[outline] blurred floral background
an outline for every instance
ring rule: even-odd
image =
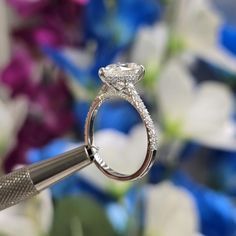
[[[158,130],[158,144],[159,148],[156,162],[147,176],[140,181],[125,183],[116,182],[105,177],[92,165],[45,191],[35,198],[0,212],[0,236],[92,236],[96,235],[135,236],[236,236],[236,118],[235,100],[236,90],[236,3],[232,0],[181,0],[177,1],[165,0],[0,0],[0,151],[1,175],[20,166],[37,162],[64,152],[83,143],[83,131],[86,115],[91,102],[96,95],[101,85],[97,72],[100,67],[115,62],[136,62],[144,65],[146,69],[145,79],[139,84],[138,90],[150,111]],[[127,173],[132,172],[144,158],[146,145],[146,134],[138,113],[126,102],[119,100],[113,100],[103,105],[96,120],[95,142],[100,148],[100,153],[114,168]]]

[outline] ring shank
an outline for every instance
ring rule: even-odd
[[[147,133],[147,137],[148,143],[146,156],[143,163],[139,169],[133,173],[129,175],[124,174],[117,172],[108,166],[104,160],[100,157],[97,152],[94,156],[94,161],[96,165],[104,174],[110,178],[117,180],[123,181],[134,180],[140,178],[147,173],[150,168],[154,162],[157,148],[156,135],[154,125],[150,116],[144,104],[136,91],[132,85],[128,86],[125,90],[119,91],[113,89],[105,85],[104,85],[98,95],[93,102],[88,113],[85,126],[85,139],[86,145],[90,146],[94,145],[93,144],[94,122],[98,111],[104,101],[112,98],[117,97],[125,100],[131,104],[137,110],[141,117],[146,129]]]

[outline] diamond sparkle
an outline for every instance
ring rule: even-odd
[[[100,68],[99,72],[99,76],[103,82],[107,84],[109,86],[111,86],[119,90],[121,90],[125,88],[127,84],[132,83],[132,84],[136,84],[139,80],[143,78],[145,72],[144,67],[135,63],[125,63],[123,64],[120,63],[116,64],[111,64],[105,67]]]

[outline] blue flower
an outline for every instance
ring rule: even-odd
[[[234,205],[232,201],[226,196],[208,189],[205,187],[197,185],[191,180],[185,174],[181,172],[177,172],[173,178],[173,182],[177,185],[186,188],[193,196],[195,200],[196,204],[198,208],[200,220],[201,231],[204,235],[211,236],[236,236],[236,210]]]
[[[169,174],[168,169],[166,166],[161,163],[157,162],[155,162],[150,170],[149,174],[148,175],[148,182],[153,184],[157,184],[158,183],[164,179]]]
[[[134,38],[136,32],[140,26],[154,23],[157,20],[160,13],[160,6],[156,0],[128,0],[108,1],[94,0],[90,1],[85,10],[85,29],[88,38],[96,39],[99,45],[105,45],[110,46],[112,45],[118,48],[125,46],[131,42]]]
[[[133,126],[141,122],[141,118],[139,116],[137,112],[131,105],[124,101],[111,101],[113,102],[108,102],[104,103],[99,111],[95,124],[95,130],[104,129],[115,129],[122,132],[127,133],[130,131]],[[88,102],[82,101],[81,102],[77,102],[74,107],[74,110],[76,119],[77,127],[79,131],[83,130],[87,113],[89,108],[89,106]]]
[[[50,47],[46,46],[45,45],[42,49],[43,53],[55,63],[58,67],[72,78],[79,82],[81,86],[88,87],[96,87],[100,84],[100,80],[98,78],[97,71],[93,74],[94,70],[92,69],[93,65],[92,64],[90,69],[90,67],[85,69],[80,68],[72,61],[66,56],[64,52],[57,48]]]
[[[99,67],[104,66],[111,63],[119,52],[127,48],[134,39],[140,26],[153,24],[157,20],[160,14],[160,6],[157,0],[127,0],[109,1],[93,0],[86,6],[85,13],[85,32],[87,39],[91,39],[97,41],[97,49],[95,57],[95,63],[93,66],[93,73],[98,71]]]
[[[236,56],[236,27],[232,25],[226,24],[224,24],[221,29],[220,32],[220,43],[230,52]]]
[[[73,109],[75,118],[76,126],[76,128],[78,136],[83,135],[83,132],[87,115],[89,110],[90,105],[88,101],[77,101],[74,105]]]
[[[126,210],[123,206],[116,203],[111,203],[107,205],[106,210],[108,216],[114,228],[119,232],[125,232],[126,226],[127,228],[128,215]]]
[[[133,219],[128,223],[136,222],[136,227],[137,232],[142,232],[145,224],[145,213],[144,215],[145,209],[145,189],[143,188],[137,183],[132,186],[124,197],[123,201],[126,209],[128,213],[129,217],[129,219]]]
[[[78,174],[74,174],[74,175],[68,177],[56,184],[51,187],[52,194],[54,198],[55,199],[59,199],[63,198],[67,196],[77,196],[80,194],[87,194],[93,197],[102,204],[107,204],[112,202],[116,200],[112,197],[112,196],[98,188],[90,182],[87,181],[79,175]]]
[[[35,148],[30,150],[27,155],[27,159],[29,163],[36,163],[40,161],[46,160],[49,158],[54,157],[66,151],[71,144],[72,146],[72,141],[65,139],[56,139],[53,141],[48,145],[40,149]]]
[[[215,151],[213,154],[214,156],[214,160],[212,160],[211,167],[211,182],[219,189],[233,196],[236,196],[236,152]]]
[[[195,62],[191,67],[191,72],[198,83],[201,82],[210,80],[213,81],[217,81],[222,82],[228,86],[234,91],[236,90],[236,74],[233,72],[226,69],[210,63],[211,62],[206,61],[203,59],[198,58]]]

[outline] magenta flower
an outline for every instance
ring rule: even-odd
[[[12,30],[13,36],[25,43],[29,46],[55,46],[76,44],[80,43],[81,38],[80,33],[80,27],[81,22],[80,18],[82,7],[88,0],[59,0],[55,1],[43,0],[8,0],[9,2],[16,10],[22,18],[23,25]]]
[[[74,5],[84,5],[88,3],[90,1],[88,0],[59,0],[55,1],[47,0],[7,0],[10,5],[15,8],[15,9],[21,16],[26,17],[35,16],[35,14],[41,14],[49,8],[52,7],[56,8],[60,8],[61,5],[69,4]]]
[[[5,166],[8,171],[17,164],[24,163],[26,151],[30,148],[35,147],[41,147],[53,139],[70,131],[74,123],[74,119],[71,107],[71,97],[63,76],[59,74],[55,75],[54,71],[50,70],[51,69],[43,70],[40,75],[39,65],[37,67],[32,57],[24,50],[22,49],[17,51],[13,57],[11,62],[1,73],[0,81],[8,87],[12,93],[13,97],[17,98],[18,95],[23,95],[28,98],[29,106],[29,112],[25,122],[18,134],[18,143],[14,150],[9,155],[6,159]],[[40,59],[37,64],[40,65]]]
[[[37,69],[36,63],[28,52],[23,48],[18,48],[13,52],[13,56],[10,63],[8,65],[0,74],[0,81],[9,87],[11,92],[12,92],[12,96],[18,95],[22,95],[23,94],[28,96],[29,97],[33,96],[34,93],[36,88],[36,83],[39,79],[37,73],[35,73]]]
[[[55,46],[57,47],[64,44],[67,40],[65,36],[65,32],[64,34],[62,28],[58,27],[50,26],[52,25],[48,24],[47,25],[27,26],[22,27],[13,31],[13,36],[18,40],[22,42],[28,46],[33,48],[34,50],[35,46],[37,48],[41,46],[47,45],[48,46]]]
[[[41,10],[48,5],[49,0],[7,0],[10,5],[16,9],[16,10],[20,15],[25,17],[34,15],[36,13]]]

